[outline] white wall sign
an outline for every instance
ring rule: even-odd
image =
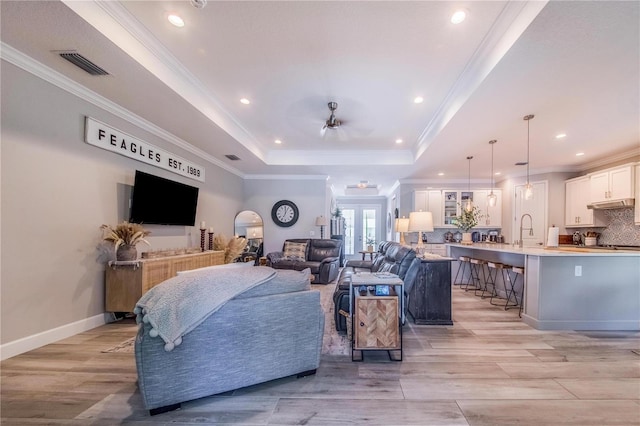
[[[205,181],[205,171],[203,167],[164,150],[111,127],[90,117],[87,116],[85,120],[85,141],[89,144],[120,154],[133,159],[165,169],[183,176],[203,182]]]

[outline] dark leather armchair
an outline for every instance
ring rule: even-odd
[[[327,239],[288,239],[283,246],[283,251],[279,252],[272,252],[267,255],[267,265],[277,269],[291,269],[300,271],[309,268],[313,277],[312,283],[317,284],[327,284],[338,278],[340,257],[342,245],[341,240]],[[302,243],[306,244],[304,258],[298,257],[288,257],[284,253],[286,242],[298,243]]]

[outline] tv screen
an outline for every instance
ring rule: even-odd
[[[198,195],[199,189],[191,186],[142,172],[136,171],[131,207],[130,222],[135,223],[194,226],[195,221]]]

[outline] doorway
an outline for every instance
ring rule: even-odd
[[[381,206],[377,205],[369,205],[348,204],[340,206],[345,222],[345,259],[362,259],[360,251],[366,251],[369,243],[373,242],[374,252],[377,248],[377,244],[380,240],[381,236]]]

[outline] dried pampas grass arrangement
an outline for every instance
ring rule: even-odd
[[[224,251],[225,255],[224,263],[230,263],[234,261],[243,253],[247,244],[247,239],[238,237],[233,237],[228,240],[223,234],[217,234],[214,238],[213,244],[214,250]]]

